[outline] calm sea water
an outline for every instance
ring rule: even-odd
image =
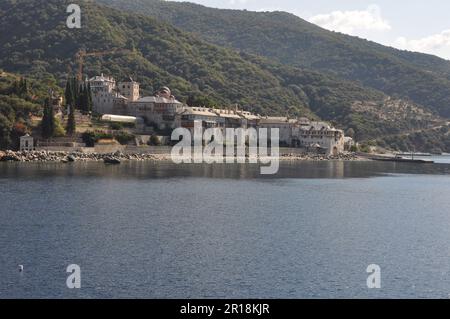
[[[442,157],[436,159],[442,164],[424,165],[366,162],[331,162],[283,164],[277,176],[261,177],[257,166],[224,165],[212,166],[177,166],[169,164],[127,163],[117,166],[106,166],[100,163],[52,164],[0,164],[0,298],[132,298],[397,298],[402,297],[449,298],[450,291],[450,159]],[[70,291],[66,286],[66,266],[77,263],[81,267],[82,289]],[[368,264],[378,264],[381,268],[382,289],[370,291],[366,285]],[[24,273],[19,273],[18,264],[24,265]]]

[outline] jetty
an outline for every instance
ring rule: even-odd
[[[401,157],[402,156],[389,157],[375,156],[377,157],[372,157],[369,159],[376,161],[391,162],[406,163],[425,164],[432,164],[435,162],[431,160],[418,159]]]

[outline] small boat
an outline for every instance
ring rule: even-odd
[[[121,161],[119,159],[112,157],[105,157],[103,160],[105,164],[121,164]]]

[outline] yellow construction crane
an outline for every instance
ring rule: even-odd
[[[83,69],[84,61],[85,57],[94,56],[96,57],[101,56],[112,54],[122,54],[131,53],[132,51],[125,49],[117,49],[105,51],[93,52],[86,52],[86,50],[82,49],[81,50],[77,52],[75,56],[78,66],[77,77],[78,81],[82,82]]]

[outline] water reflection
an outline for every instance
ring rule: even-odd
[[[260,178],[264,179],[283,178],[327,178],[331,179],[352,178],[361,178],[374,177],[395,174],[421,174],[444,175],[450,174],[450,164],[427,164],[423,165],[407,163],[373,162],[369,161],[356,162],[325,161],[323,162],[281,162],[279,172],[275,175],[260,175],[260,165],[250,164],[216,164],[212,165],[202,164],[186,164],[178,165],[168,162],[127,162],[114,166],[109,166],[102,163],[90,162],[80,162],[71,164],[49,163],[0,163],[0,178],[44,178],[48,176],[57,177],[77,177],[128,178],[151,179],[160,179],[176,177],[196,177],[238,179],[249,179]]]
[[[100,163],[49,164],[0,163],[0,296],[8,298],[134,298],[372,298],[447,297],[450,290],[449,272],[450,266],[450,208],[448,175],[450,164],[422,165],[375,162],[308,162],[284,163],[276,176],[261,176],[257,165],[175,165],[167,163],[130,162],[117,166],[106,166]],[[370,292],[366,286],[366,268],[371,262],[383,266],[383,277],[389,288]],[[65,287],[67,265],[73,263],[82,265],[84,288],[71,292]],[[19,277],[17,264],[25,264],[25,273]],[[396,177],[366,178],[392,174]]]

